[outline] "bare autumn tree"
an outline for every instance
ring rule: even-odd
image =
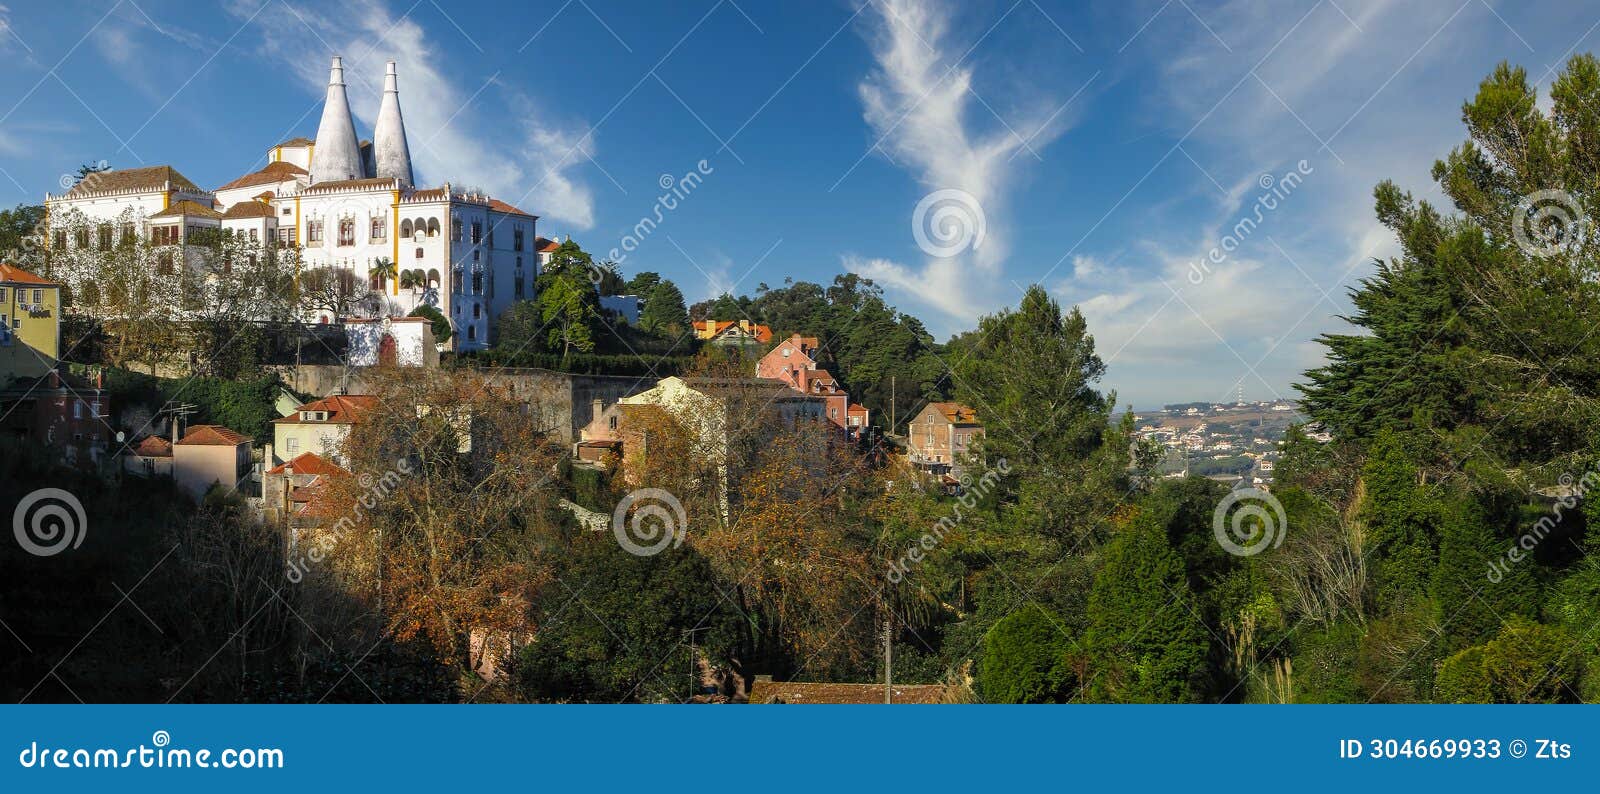
[[[523,404],[488,378],[472,373],[426,373],[391,368],[370,373],[366,380],[377,407],[363,415],[343,444],[343,455],[355,475],[330,485],[329,502],[332,513],[346,520],[338,525],[334,561],[351,588],[370,600],[382,630],[401,642],[421,641],[434,648],[439,657],[465,670],[472,662],[472,636],[523,636],[532,629],[528,618],[530,599],[552,576],[545,550],[562,541],[563,521],[554,479],[562,450],[530,425]]]
[[[725,596],[747,617],[744,647],[731,654],[740,673],[780,670],[826,675],[874,652],[872,604],[878,587],[864,512],[866,497],[876,482],[831,423],[813,418],[789,419],[770,405],[774,393],[760,384],[691,381],[731,406],[728,416],[700,424],[653,408],[629,411],[624,476],[630,485],[670,491],[684,507],[683,539],[708,559],[721,578]],[[727,431],[713,441],[697,436],[708,426]]]
[[[320,267],[306,270],[298,276],[299,305],[308,313],[327,312],[336,322],[355,311],[368,292],[359,285],[352,270],[340,267]]]

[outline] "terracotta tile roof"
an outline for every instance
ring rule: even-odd
[[[713,339],[730,329],[734,329],[744,333],[748,333],[761,343],[770,343],[772,336],[772,332],[769,326],[760,324],[753,324],[746,321],[719,321],[710,319],[694,323],[697,335],[701,339],[706,340]]]
[[[243,219],[267,217],[275,217],[275,210],[271,205],[261,201],[250,200],[234,203],[221,217],[225,219]]]
[[[182,200],[160,212],[152,214],[150,218],[171,218],[192,216],[218,219],[223,216],[214,209],[189,200]]]
[[[300,192],[304,193],[323,192],[342,189],[359,188],[393,188],[397,183],[394,178],[362,178],[364,179],[341,180],[333,180],[315,183]]]
[[[153,435],[142,440],[134,449],[134,454],[143,457],[172,457],[172,443],[163,437]]]
[[[536,237],[535,244],[535,248],[538,252],[547,253],[555,251],[561,245],[557,241],[542,237]]]
[[[65,194],[65,198],[76,198],[90,193],[121,190],[154,190],[163,188],[169,184],[174,188],[195,192],[205,192],[172,167],[165,165],[105,171],[87,175]]]
[[[865,407],[858,403],[850,403],[847,408],[847,415],[851,416],[860,415],[865,415],[869,412]]]
[[[271,469],[267,474],[285,474],[291,466],[295,475],[340,476],[346,476],[350,474],[346,469],[328,461],[315,453],[306,452],[285,463]]]
[[[303,137],[296,137],[278,144],[278,147],[290,148],[310,146],[315,144],[313,140]]]
[[[849,684],[798,682],[774,682],[757,680],[751,687],[748,699],[753,704],[775,703],[796,704],[884,704],[884,687],[881,683],[869,684]],[[946,701],[946,687],[942,685],[893,685],[891,689],[893,704],[938,704]]]
[[[530,217],[534,216],[498,199],[491,199],[489,203],[491,210],[503,213],[514,214]]]
[[[177,442],[177,446],[192,446],[196,445],[215,446],[235,446],[252,442],[250,438],[220,425],[197,425],[190,428],[186,434]]]
[[[800,369],[796,374],[797,379],[796,387],[806,393],[821,393],[825,391],[842,389],[838,382],[826,369]]]
[[[937,402],[929,404],[929,408],[938,412],[949,422],[953,424],[980,424],[974,409],[957,402]]]
[[[217,190],[227,190],[288,181],[298,176],[309,174],[306,170],[292,163],[285,161],[276,161],[257,171],[247,174],[221,186]]]
[[[0,263],[0,283],[15,284],[32,284],[44,286],[57,286],[56,282],[50,281],[13,265]]]
[[[378,403],[377,398],[369,395],[335,395],[300,405],[295,413],[272,421],[276,423],[297,424],[349,424],[359,421],[362,414],[375,408]],[[328,420],[306,420],[301,417],[307,412],[328,412],[329,416]]]

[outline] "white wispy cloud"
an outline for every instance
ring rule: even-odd
[[[1065,129],[1072,114],[1061,112],[1061,99],[1035,96],[1013,100],[1026,109],[1007,122],[992,117],[986,103],[976,100],[973,68],[961,59],[971,52],[971,42],[955,45],[949,36],[954,8],[936,0],[884,0],[872,4],[867,23],[875,68],[858,86],[865,119],[878,139],[875,146],[893,162],[911,172],[922,188],[931,191],[954,189],[969,194],[981,209],[987,226],[980,245],[948,257],[930,257],[916,266],[880,257],[845,255],[843,266],[960,320],[967,321],[1002,302],[998,276],[1010,248],[1006,208],[1020,168]]]
[[[1317,334],[1350,329],[1335,316],[1349,309],[1345,289],[1370,271],[1370,259],[1395,254],[1398,244],[1373,216],[1371,190],[1388,177],[1425,197],[1438,198],[1428,167],[1466,135],[1454,111],[1483,73],[1442,84],[1437,71],[1443,63],[1472,70],[1460,53],[1510,35],[1486,7],[1454,4],[1424,7],[1387,0],[1346,0],[1288,8],[1269,0],[1236,0],[1198,11],[1232,49],[1228,52],[1187,14],[1163,14],[1128,51],[1128,57],[1163,65],[1145,99],[1153,123],[1183,145],[1162,164],[1164,177],[1187,171],[1195,189],[1183,201],[1137,196],[1124,207],[1150,232],[1126,246],[1127,271],[1085,282],[1060,276],[1049,286],[1065,301],[1081,305],[1111,370],[1107,380],[1142,408],[1177,399],[1221,399],[1242,385],[1248,397],[1295,396],[1290,385],[1323,360]],[[1196,285],[1191,268],[1253,211],[1263,174],[1283,175],[1304,159],[1316,170]]]
[[[586,126],[553,118],[554,110],[494,73],[460,77],[446,72],[448,49],[432,39],[423,25],[408,16],[400,16],[381,0],[355,0],[334,6],[288,5],[291,12],[278,22],[261,26],[260,50],[286,65],[311,97],[319,99],[325,93],[330,55],[342,55],[353,110],[369,136],[378,110],[385,60],[397,60],[403,113],[418,182],[476,187],[529,211],[583,229],[593,228],[595,207],[593,192],[574,172],[594,154],[593,137]],[[519,120],[509,131],[502,122],[509,116]],[[246,16],[255,9],[233,8],[235,16]],[[313,111],[305,124],[314,128],[318,115]]]

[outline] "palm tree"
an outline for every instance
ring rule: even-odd
[[[406,289],[412,290],[413,294],[418,290],[425,286],[426,277],[423,271],[419,269],[404,270],[400,275],[400,287]]]
[[[379,290],[396,276],[396,264],[387,257],[380,257],[369,267],[369,276],[377,280]]]

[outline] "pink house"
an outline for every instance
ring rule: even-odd
[[[202,498],[210,487],[219,484],[228,491],[236,490],[241,482],[249,477],[252,469],[252,439],[220,425],[195,425],[184,436],[172,446],[172,472],[177,484],[197,499]]]

